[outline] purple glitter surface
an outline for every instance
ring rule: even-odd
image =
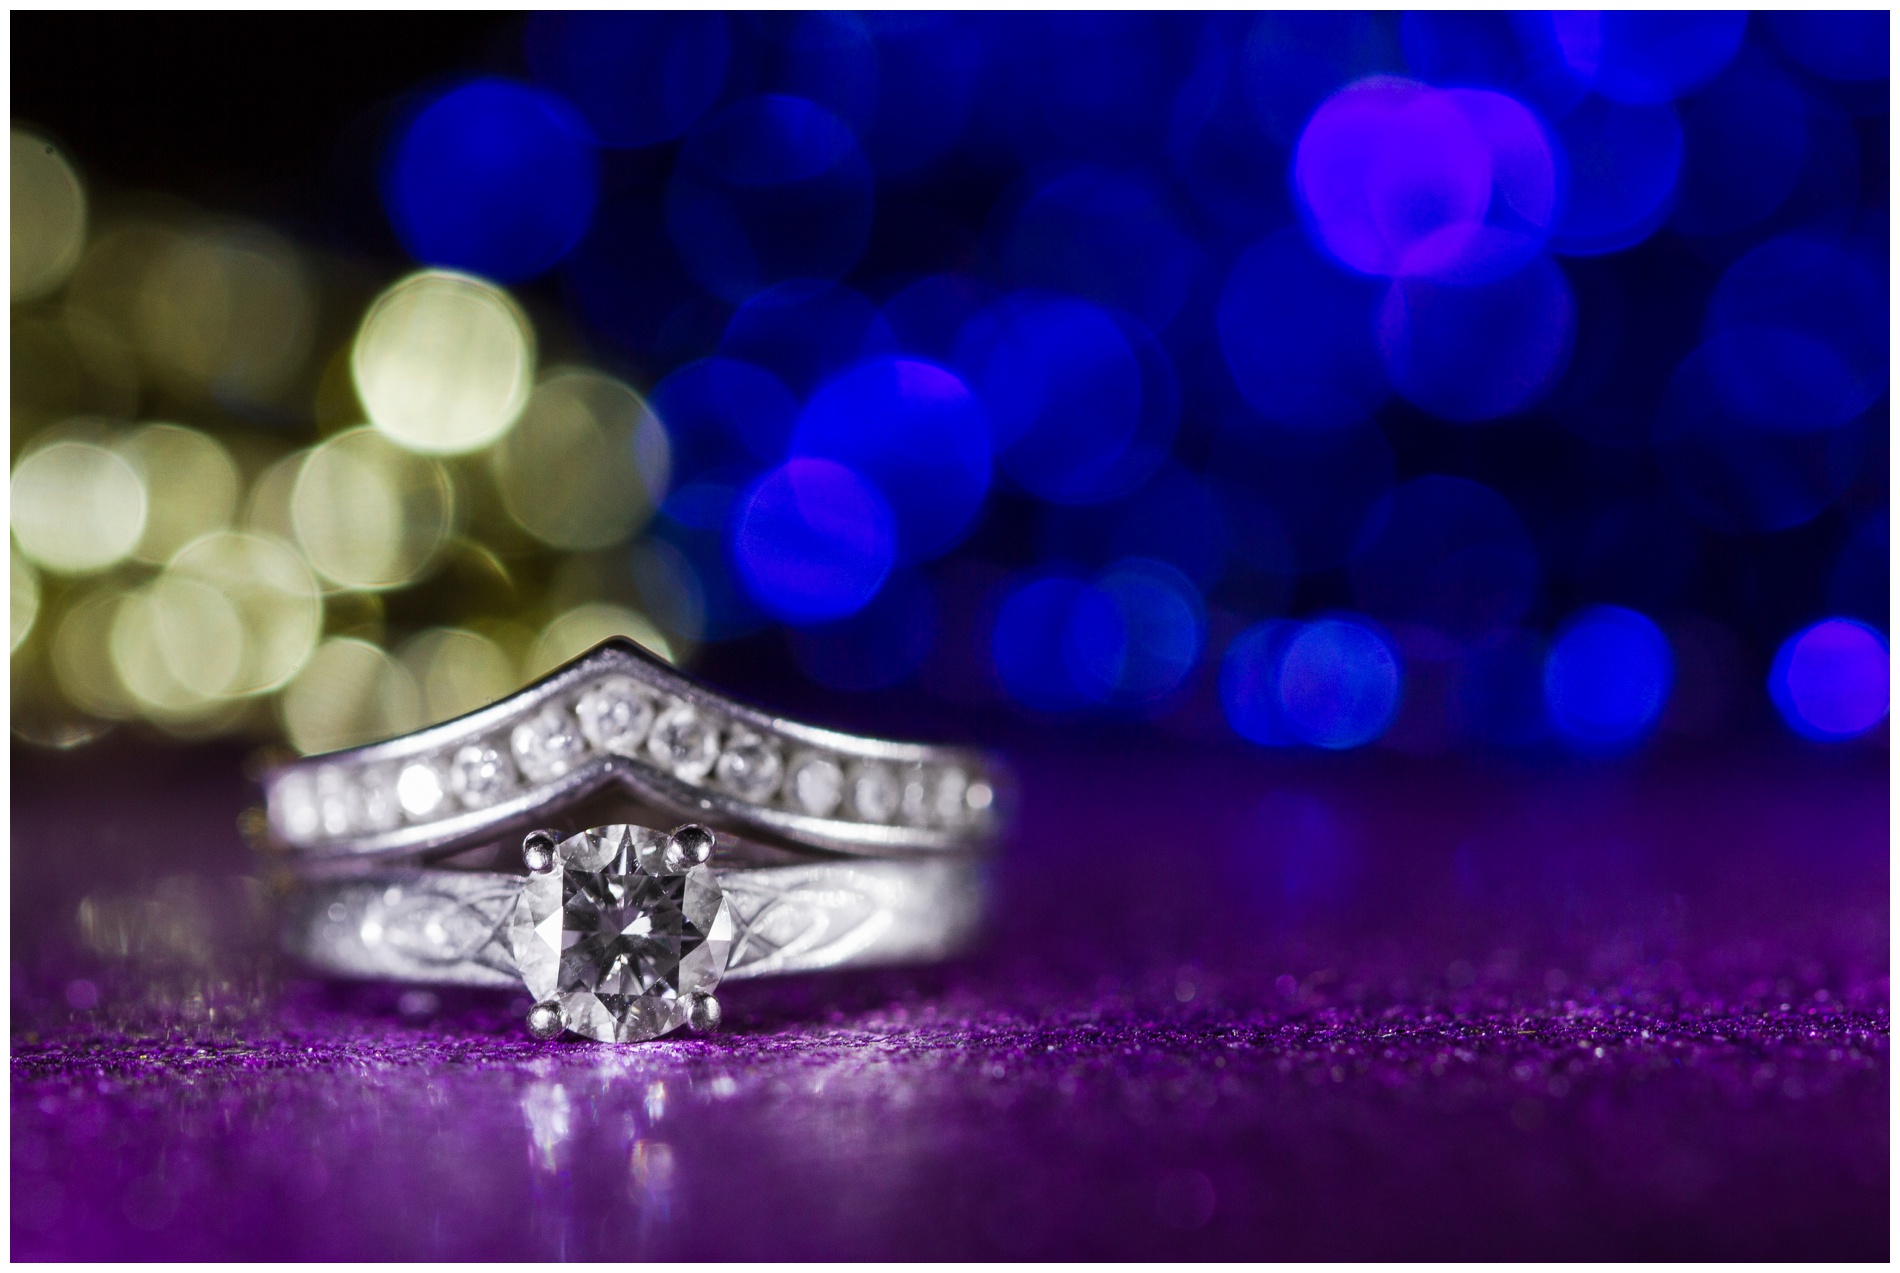
[[[1888,1248],[1888,887],[1885,753],[1873,748],[1519,770],[1377,758],[1067,750],[1023,755],[1023,818],[994,876],[994,912],[983,948],[945,967],[801,977],[726,988],[727,1032],[624,1047],[530,1041],[517,996],[314,983],[261,958],[232,814],[251,798],[230,751],[155,751],[117,742],[78,756],[14,755],[12,1244],[15,1258],[1884,1258]]]

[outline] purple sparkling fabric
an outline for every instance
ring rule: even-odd
[[[1021,756],[1024,816],[995,877],[995,912],[984,948],[948,966],[755,982],[726,989],[727,1032],[627,1047],[529,1041],[511,996],[315,984],[257,954],[256,887],[232,817],[250,798],[233,752],[110,745],[74,756],[13,756],[12,1247],[14,1258],[1885,1258],[1888,1250],[1888,817],[1884,751],[1770,749],[1725,757],[1532,770],[1350,757],[1053,749]]]

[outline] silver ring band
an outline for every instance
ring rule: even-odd
[[[305,859],[413,855],[483,843],[547,822],[552,814],[616,783],[640,804],[668,814],[848,854],[884,856],[979,852],[996,836],[1004,774],[994,758],[966,749],[869,739],[786,720],[712,691],[624,639],[615,637],[514,695],[457,719],[392,740],[294,762],[266,776],[268,824],[275,844]]]
[[[317,971],[340,977],[476,987],[525,988],[570,1030],[602,1040],[631,1041],[655,1037],[684,1023],[721,981],[810,971],[933,961],[952,955],[973,939],[981,912],[981,865],[970,859],[943,858],[912,862],[836,859],[759,867],[734,858],[729,841],[716,861],[661,863],[668,846],[680,836],[619,825],[592,829],[561,841],[528,876],[456,869],[380,868],[367,873],[299,878],[286,899],[280,936],[286,952]]]

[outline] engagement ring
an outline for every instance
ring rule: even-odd
[[[468,870],[372,868],[366,873],[301,878],[292,888],[282,934],[287,951],[319,971],[345,977],[485,987],[524,987],[534,1001],[527,1023],[535,1036],[548,1039],[564,1031],[604,1042],[648,1041],[683,1026],[704,1029],[718,1025],[721,1013],[714,993],[721,982],[775,974],[940,960],[968,943],[980,918],[980,866],[968,858],[942,857],[918,861],[814,860],[723,836],[693,824],[668,832],[610,824],[558,840],[548,831],[531,832],[521,847],[527,875]]]

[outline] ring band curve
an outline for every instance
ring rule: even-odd
[[[728,829],[851,855],[879,857],[980,853],[997,835],[1008,777],[996,758],[968,749],[865,738],[784,719],[711,690],[623,638],[613,638],[505,699],[450,721],[390,740],[293,762],[265,777],[268,826],[275,846],[304,861],[414,856],[476,845],[549,821],[550,816],[616,784],[640,805]]]
[[[981,917],[981,866],[967,859],[898,862],[840,858],[769,867],[716,862],[710,867],[732,915],[731,945],[719,980],[731,981],[777,974],[936,961],[967,946]],[[383,867],[363,874],[299,879],[286,900],[281,931],[285,951],[319,972],[347,978],[475,987],[521,988],[525,982],[508,930],[531,876],[482,871]]]

